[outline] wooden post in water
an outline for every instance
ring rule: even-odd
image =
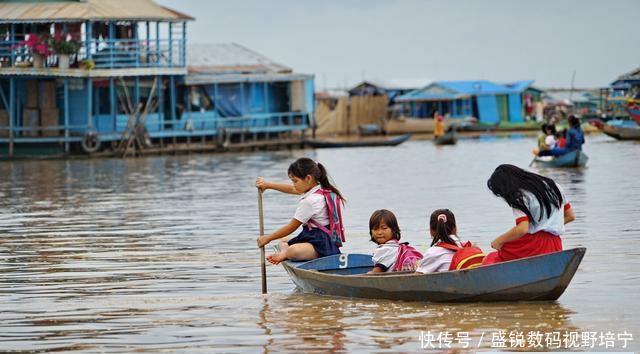
[[[265,251],[264,246],[260,247],[261,265],[262,287],[262,294],[266,294],[267,292],[266,272],[265,255]],[[259,218],[259,222],[260,236],[264,235],[264,225],[263,208],[262,197],[263,191],[260,189],[258,189],[258,198]]]

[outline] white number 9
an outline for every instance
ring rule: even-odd
[[[339,263],[340,261],[339,268],[342,269],[347,268],[348,266],[348,255],[346,254],[341,254],[339,257]]]

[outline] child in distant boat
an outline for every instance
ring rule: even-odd
[[[298,261],[308,260],[340,253],[340,248],[344,239],[344,233],[341,210],[345,201],[338,189],[330,183],[325,167],[309,158],[300,158],[289,166],[288,175],[293,184],[267,182],[260,176],[256,181],[256,187],[262,190],[272,189],[289,194],[301,194],[293,219],[287,224],[271,234],[259,236],[257,240],[258,247],[262,247],[272,241],[288,236],[302,225],[304,229],[298,235],[288,241],[280,242],[280,251],[267,257],[268,262],[276,264],[288,259]]]
[[[484,255],[480,249],[474,246],[469,242],[462,244],[457,235],[457,228],[454,214],[448,209],[438,209],[431,214],[430,221],[430,235],[432,239],[431,246],[424,254],[423,258],[418,265],[416,272],[421,273],[430,273],[469,268],[481,265]]]
[[[436,138],[443,136],[445,133],[445,129],[444,120],[443,116],[436,111],[434,115],[434,130],[433,137]]]
[[[574,220],[575,216],[570,204],[559,185],[551,179],[522,169],[512,165],[504,164],[497,167],[487,182],[488,188],[497,196],[502,198],[513,210],[516,225],[498,237],[491,243],[491,247],[498,250],[487,255],[483,264],[490,264],[559,251],[563,250],[560,236],[565,232],[564,225]]]
[[[379,244],[372,256],[374,267],[369,273],[378,273],[400,271],[415,271],[417,263],[423,256],[407,243],[399,243],[401,235],[397,219],[391,211],[383,209],[374,211],[369,220],[369,226],[371,241]]]

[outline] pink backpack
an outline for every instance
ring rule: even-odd
[[[308,223],[321,230],[325,233],[330,236],[331,240],[340,248],[346,240],[344,230],[341,211],[342,200],[334,192],[329,189],[319,189],[313,193],[320,194],[324,196],[327,207],[329,223],[329,229],[313,220],[309,220]]]
[[[400,248],[396,262],[393,269],[394,272],[403,271],[416,271],[418,262],[424,257],[421,253],[407,243],[401,243]]]

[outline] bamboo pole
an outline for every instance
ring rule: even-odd
[[[264,246],[260,247],[261,265],[262,287],[262,294],[266,294],[267,292],[266,272],[265,255],[265,251]],[[264,218],[262,198],[263,191],[258,188],[258,198],[259,220],[260,236],[264,235]]]

